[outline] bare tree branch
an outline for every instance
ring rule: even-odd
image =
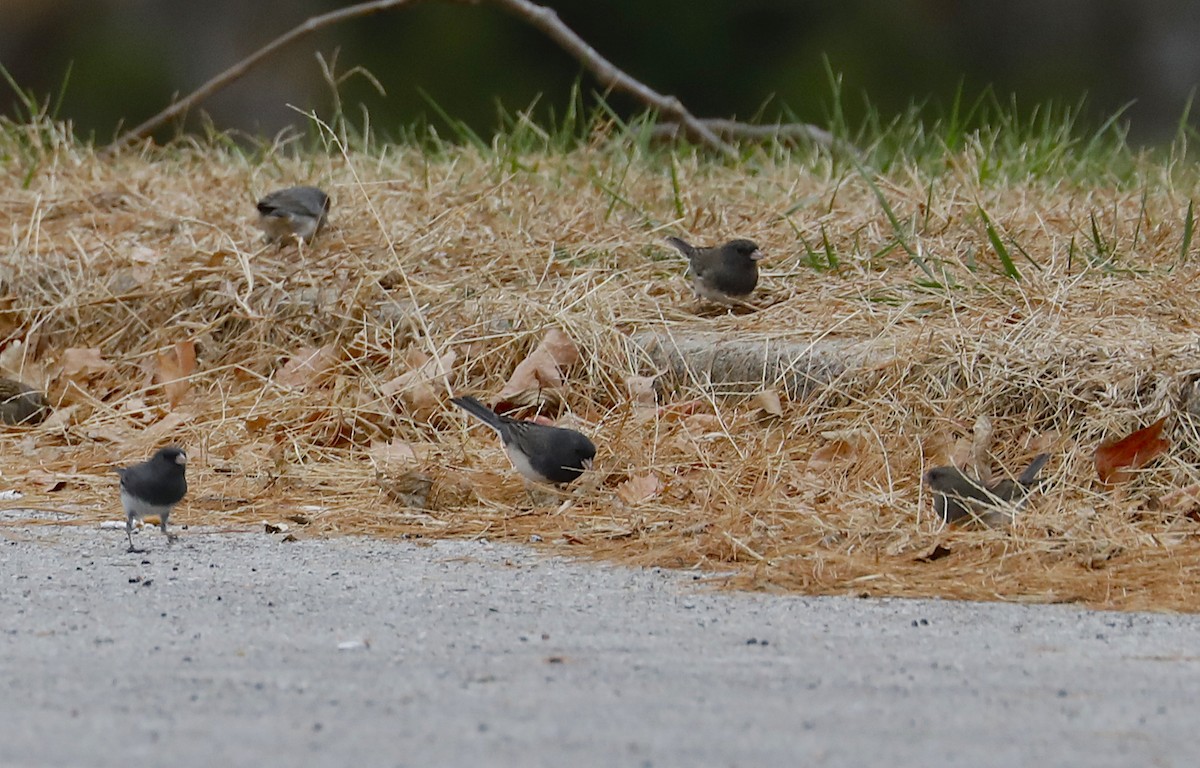
[[[830,134],[819,127],[803,124],[780,126],[757,126],[729,120],[701,120],[692,115],[676,97],[662,94],[632,77],[611,63],[564,24],[553,9],[525,0],[446,0],[455,3],[477,5],[485,3],[500,7],[544,33],[583,65],[607,89],[626,92],[647,106],[658,111],[669,123],[657,129],[663,135],[674,138],[681,132],[690,139],[731,157],[737,157],[736,149],[720,137],[725,135],[731,138],[802,137],[827,145],[833,143]],[[420,0],[371,0],[310,18],[217,75],[189,94],[120,136],[105,150],[114,152],[151,133],[242,77],[252,68],[281,49],[324,28],[347,20],[416,4]]]
[[[625,73],[602,56],[564,24],[553,9],[535,4],[526,0],[484,0],[509,11],[543,32],[584,65],[605,87],[626,92],[670,119],[680,124],[689,138],[736,158],[736,151],[691,114],[676,97],[661,94]]]

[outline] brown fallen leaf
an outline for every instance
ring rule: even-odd
[[[938,543],[913,559],[917,562],[932,563],[952,554],[952,550],[940,543]]]
[[[1159,507],[1171,512],[1188,515],[1200,506],[1200,482],[1186,487],[1176,489],[1164,495],[1157,500]]]
[[[304,347],[297,351],[278,372],[275,380],[286,386],[303,387],[317,382],[338,364],[338,355],[333,345],[325,345],[319,348]]]
[[[657,404],[656,377],[638,376],[628,376],[624,382],[629,398],[635,408],[652,408]]]
[[[380,441],[373,442],[369,449],[369,455],[378,462],[382,464],[415,464],[419,462],[417,452],[412,444],[399,438],[395,438],[388,442]]]
[[[448,389],[444,382],[458,359],[458,352],[450,350],[435,358],[416,348],[411,348],[404,356],[410,369],[380,386],[380,392],[386,397],[397,399],[407,415],[415,421],[428,421],[439,409]]]
[[[777,391],[773,389],[765,389],[756,394],[751,401],[750,405],[761,412],[760,416],[780,418],[784,415],[779,395]]]
[[[725,434],[725,428],[720,419],[715,414],[701,413],[695,413],[685,418],[682,422],[683,427],[688,433],[704,435],[721,434]]]
[[[1125,481],[1136,471],[1167,451],[1170,446],[1169,441],[1161,436],[1166,420],[1165,416],[1154,423],[1119,440],[1101,445],[1095,452],[1094,461],[1098,475],[1102,483],[1111,484]]]
[[[99,349],[93,348],[76,348],[72,347],[65,350],[62,357],[62,376],[76,382],[83,382],[109,372],[113,367],[112,363],[104,360]]]
[[[821,472],[835,466],[847,466],[852,464],[859,458],[859,441],[840,438],[835,439],[813,452],[808,462],[808,470],[816,472]]]
[[[616,490],[617,496],[627,504],[636,504],[653,498],[661,493],[663,485],[660,479],[654,474],[633,476],[619,484]]]
[[[171,408],[177,407],[187,395],[190,387],[190,376],[196,371],[196,357],[194,341],[178,342],[167,350],[156,353],[157,367],[156,380],[162,387]]]
[[[509,379],[499,393],[498,398],[503,401],[513,399],[524,393],[533,392],[560,387],[563,383],[561,369],[578,362],[580,358],[580,353],[577,347],[567,334],[560,329],[554,328],[549,331],[535,350],[517,365]]]

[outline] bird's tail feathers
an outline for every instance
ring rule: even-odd
[[[696,254],[696,248],[682,239],[673,236],[669,236],[664,239],[677,249],[685,256],[690,259]]]
[[[1050,457],[1050,453],[1041,453],[1035,457],[1029,465],[1018,478],[1018,482],[1026,487],[1035,484],[1041,471],[1048,461]]]
[[[490,408],[472,396],[452,397],[451,402],[477,418],[485,424],[500,433],[503,423],[503,419]]]

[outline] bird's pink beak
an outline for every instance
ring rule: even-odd
[[[760,250],[757,249],[751,253],[750,257],[753,261],[757,261],[765,258],[765,254]]]
[[[187,458],[185,453],[181,453],[176,457],[176,462],[181,465],[187,465]]]

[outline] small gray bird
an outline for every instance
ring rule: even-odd
[[[591,467],[596,451],[594,444],[583,434],[575,430],[516,420],[496,413],[474,397],[453,397],[452,402],[496,431],[513,466],[519,473],[531,481],[548,484],[569,484]]]
[[[0,422],[9,425],[35,425],[41,423],[50,413],[49,404],[42,393],[17,380],[0,377]]]
[[[318,188],[309,186],[298,186],[271,192],[258,201],[256,206],[260,215],[258,224],[266,233],[268,240],[272,242],[296,239],[310,241],[323,227],[330,209],[330,200],[327,194]]]
[[[129,541],[129,552],[138,552],[132,542],[132,526],[135,518],[140,520],[148,516],[159,516],[160,528],[170,543],[176,537],[168,532],[168,519],[173,507],[183,499],[187,491],[185,469],[187,460],[186,453],[179,447],[169,446],[160,449],[146,462],[116,470],[120,478],[120,496],[127,518],[127,537]]]
[[[741,303],[750,296],[758,282],[758,261],[765,257],[754,242],[744,239],[735,239],[719,247],[698,248],[677,237],[666,237],[667,241],[689,259],[689,270],[693,280],[693,288],[698,296],[723,305],[732,305]]]
[[[1047,452],[1036,456],[1025,470],[1015,479],[1005,479],[985,488],[979,480],[968,477],[961,469],[953,466],[944,466],[933,468],[927,471],[924,479],[934,492],[934,509],[943,521],[950,523],[960,522],[966,517],[992,526],[1005,521],[1023,506],[1029,496],[1041,483],[1037,477],[1051,456]]]

